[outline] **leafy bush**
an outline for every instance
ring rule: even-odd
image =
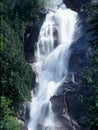
[[[0,113],[1,120],[0,121],[0,129],[3,130],[19,130],[19,127],[20,125],[17,120],[14,116],[14,113],[10,108],[11,103],[9,99],[6,99],[3,95],[1,98]]]

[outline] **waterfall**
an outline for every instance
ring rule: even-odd
[[[53,95],[56,95],[56,93],[61,84],[66,80],[68,73],[68,65],[69,57],[71,52],[70,47],[73,42],[76,28],[77,18],[77,13],[66,7],[62,2],[57,5],[58,0],[57,1],[51,0],[51,1],[55,2],[49,5],[54,5],[50,7],[53,9],[50,9],[41,28],[38,40],[39,41],[35,44],[37,45],[37,49],[35,51],[35,55],[36,63],[33,63],[32,67],[36,74],[36,82],[38,82],[36,93],[33,95],[32,93],[32,98],[30,112],[30,120],[28,124],[28,130],[56,130],[57,127],[56,118],[53,112],[52,107],[50,100]],[[57,129],[60,130],[62,129]]]

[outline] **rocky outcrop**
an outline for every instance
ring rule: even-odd
[[[63,1],[66,5],[67,7],[73,9],[71,10],[76,10],[74,11],[80,12],[81,10],[82,9],[86,7],[91,4],[91,0],[63,0]]]
[[[59,89],[56,95],[51,98],[52,107],[55,115],[55,118],[62,122],[64,122],[64,129],[65,127],[66,129],[63,130],[69,129],[68,130],[73,130],[73,126],[75,130],[90,130],[90,128],[89,127],[85,129],[86,128],[82,128],[82,123],[86,121],[88,118],[86,114],[86,110],[84,104],[83,105],[81,98],[81,94],[84,97],[89,97],[92,91],[90,88],[86,87],[85,86],[82,81],[83,80],[82,77],[77,74],[75,74],[76,83],[71,82],[71,81],[67,83],[64,83]],[[70,128],[68,127],[69,125],[70,127],[71,126]],[[66,126],[66,124],[67,126],[68,124],[67,128]],[[62,124],[61,126],[63,126]],[[79,81],[81,82],[78,82]]]
[[[25,125],[21,125],[20,128],[20,130],[28,130],[27,126]]]
[[[29,63],[33,63],[35,61],[34,56],[34,50],[36,47],[36,42],[37,42],[40,29],[43,22],[43,19],[42,19],[38,21],[31,21],[27,24],[24,36],[24,49],[26,61]]]

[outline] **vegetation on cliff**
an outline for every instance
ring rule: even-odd
[[[39,18],[40,8],[41,10],[41,5],[42,5],[40,0],[2,0],[0,3],[1,24],[0,29],[0,52],[1,58],[0,56],[0,61],[1,85],[2,83],[1,92],[1,97],[0,114],[1,119],[0,122],[0,128],[3,130],[19,130],[19,124],[16,119],[15,116],[16,115],[13,111],[17,112],[21,103],[29,99],[30,99],[30,90],[32,77],[32,73],[30,68],[27,64],[24,57],[24,53],[23,44],[25,27],[28,22],[29,21],[33,19],[35,20]]]
[[[0,119],[1,117],[0,124],[0,129],[3,130],[19,130],[19,126],[20,124],[18,122],[16,116],[15,118],[15,113],[11,110],[10,105],[11,105],[11,101],[3,96],[1,97],[0,110]]]
[[[83,98],[83,101],[87,110],[88,119],[85,124],[88,125],[92,125],[91,130],[97,130],[98,128],[98,1],[96,4],[89,7],[86,11],[88,18],[89,22],[89,26],[90,25],[88,30],[87,31],[91,36],[90,41],[89,41],[92,52],[91,59],[91,66],[86,68],[85,71],[84,75],[86,87],[90,87],[91,91],[91,95],[88,97]]]
[[[23,47],[23,46],[18,37],[17,34],[15,34],[14,30],[11,29],[10,25],[7,24],[5,20],[2,20],[1,23],[1,27],[0,29],[2,34],[1,35],[2,46],[1,57],[1,72],[2,76],[1,80],[2,86],[2,95],[6,96],[7,97],[12,100],[12,106],[13,104],[14,108],[18,108],[18,105],[23,101],[29,98],[30,92],[31,75],[29,67],[26,63],[24,58]]]

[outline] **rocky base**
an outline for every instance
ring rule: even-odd
[[[26,125],[21,125],[20,128],[20,130],[28,130]]]

